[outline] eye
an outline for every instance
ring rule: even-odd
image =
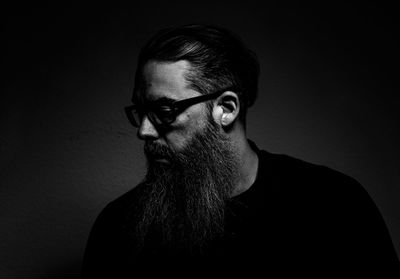
[[[159,118],[165,120],[169,120],[167,119],[173,118],[174,113],[174,109],[168,106],[161,106],[157,109],[156,113]]]
[[[174,121],[175,119],[175,112],[173,108],[169,106],[159,106],[155,112],[155,113],[160,122],[164,124],[168,124]]]
[[[158,107],[157,111],[162,114],[168,114],[173,112],[173,109],[169,106],[165,106],[167,105]]]

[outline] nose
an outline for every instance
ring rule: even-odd
[[[147,115],[145,115],[142,120],[139,128],[137,134],[138,138],[142,140],[153,140],[159,138],[159,134],[152,122],[149,119]]]

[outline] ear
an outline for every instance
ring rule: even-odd
[[[240,104],[238,96],[235,92],[229,91],[225,91],[221,96],[217,98],[213,113],[214,118],[223,128],[227,128],[233,124],[238,117],[240,109]]]

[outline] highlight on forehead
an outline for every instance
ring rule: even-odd
[[[185,60],[175,61],[167,61],[149,60],[142,68],[139,75],[136,78],[138,79],[135,84],[132,100],[134,103],[138,103],[158,101],[172,102],[182,99],[182,96],[177,98],[173,92],[177,92],[175,86],[183,81],[183,89],[186,89],[198,91],[192,84],[189,77],[193,74],[192,71],[191,63]],[[149,94],[149,90],[154,84],[162,84],[162,86],[155,86],[156,90],[150,89],[151,94]],[[174,69],[169,68],[170,64],[174,66]]]
[[[134,91],[134,93],[132,97],[132,103],[140,105],[141,104],[151,103],[154,102],[167,103],[171,103],[178,100],[164,96],[158,97],[159,96],[147,95],[141,91]]]

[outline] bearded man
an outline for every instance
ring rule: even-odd
[[[350,269],[358,274],[362,271],[387,270],[397,265],[398,261],[391,239],[381,214],[363,187],[352,178],[323,166],[319,166],[283,155],[279,155],[260,150],[246,135],[246,111],[256,100],[259,66],[255,54],[247,48],[237,36],[218,26],[186,25],[161,30],[142,48],[138,61],[132,105],[125,109],[130,122],[138,129],[138,137],[143,140],[148,170],[142,183],[107,206],[98,217],[91,232],[84,257],[83,272],[85,278],[130,278],[135,275],[171,275],[188,278],[197,274],[246,275],[256,274],[261,277],[278,271],[282,276],[289,273],[321,276]]]

